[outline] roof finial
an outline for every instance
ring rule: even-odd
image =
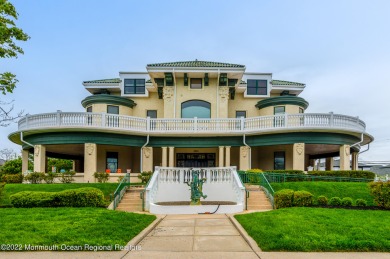
[[[199,59],[195,59],[195,62],[199,61],[197,60]]]

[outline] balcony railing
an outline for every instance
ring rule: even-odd
[[[19,121],[18,130],[22,131],[35,129],[54,128],[99,128],[144,133],[155,133],[184,134],[193,132],[200,133],[224,133],[231,134],[263,132],[281,129],[303,129],[308,128],[348,130],[358,132],[365,132],[365,123],[357,117],[335,114],[331,113],[325,114],[287,114],[246,118],[228,118],[224,119],[220,118],[206,119],[201,118],[161,119],[156,119],[117,115],[102,113],[90,113],[58,112],[56,113],[51,113],[32,115],[27,115]]]

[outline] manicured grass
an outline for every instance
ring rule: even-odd
[[[257,243],[263,251],[343,251],[367,251],[390,252],[390,226],[385,219],[389,217],[389,212],[385,211],[332,209],[318,208],[288,208],[259,213],[236,215],[235,217]]]
[[[0,239],[2,244],[22,244],[23,249],[27,245],[46,245],[50,246],[63,244],[82,247],[86,244],[93,246],[110,246],[114,249],[115,244],[121,245],[125,245],[153,221],[156,217],[152,215],[129,213],[109,210],[101,208],[35,208],[25,209],[8,208],[4,209],[0,209]]]
[[[309,192],[313,194],[315,198],[315,203],[317,197],[321,195],[325,195],[329,199],[332,197],[338,197],[342,198],[347,197],[351,197],[354,201],[357,199],[364,199],[367,201],[367,205],[371,206],[375,205],[373,198],[370,194],[368,183],[352,182],[287,182],[283,183],[271,183],[271,184],[275,191],[283,189],[304,190]]]
[[[0,198],[0,205],[9,205],[11,204],[9,196],[18,192],[25,191],[37,191],[52,192],[56,192],[69,189],[74,189],[86,187],[93,187],[99,189],[104,193],[105,199],[109,205],[110,194],[114,193],[119,183],[71,183],[69,184],[6,184],[3,195]]]

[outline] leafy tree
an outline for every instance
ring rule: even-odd
[[[22,172],[22,159],[23,158],[19,157],[18,158],[5,162],[3,166],[0,169],[1,173],[4,174],[17,174]],[[33,164],[30,160],[28,166],[29,170],[32,170],[33,168]]]
[[[69,171],[72,169],[73,165],[72,160],[61,159],[53,158],[48,158],[47,163],[47,172],[51,172],[53,166],[56,167],[56,171],[57,173],[60,172],[61,169],[63,169],[68,172]]]
[[[17,58],[19,54],[25,54],[22,48],[16,45],[15,41],[27,41],[30,37],[21,29],[16,26],[15,22],[18,18],[18,14],[14,6],[7,0],[0,0],[0,58]],[[0,101],[0,126],[5,126],[9,125],[9,123],[22,116],[22,111],[15,116],[11,114],[14,108],[11,102],[6,102]],[[15,75],[10,72],[0,73],[0,92],[4,95],[7,93],[12,93],[18,81]]]

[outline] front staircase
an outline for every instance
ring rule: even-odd
[[[251,210],[250,211],[254,210],[256,211],[271,210],[273,209],[271,203],[267,197],[264,192],[259,186],[255,185],[249,185],[245,187],[248,192],[249,190],[249,196],[247,199],[247,210]]]
[[[142,211],[142,199],[140,198],[140,194],[144,189],[143,185],[139,187],[137,186],[131,186],[125,193],[116,210],[121,211],[134,212],[138,211]]]

